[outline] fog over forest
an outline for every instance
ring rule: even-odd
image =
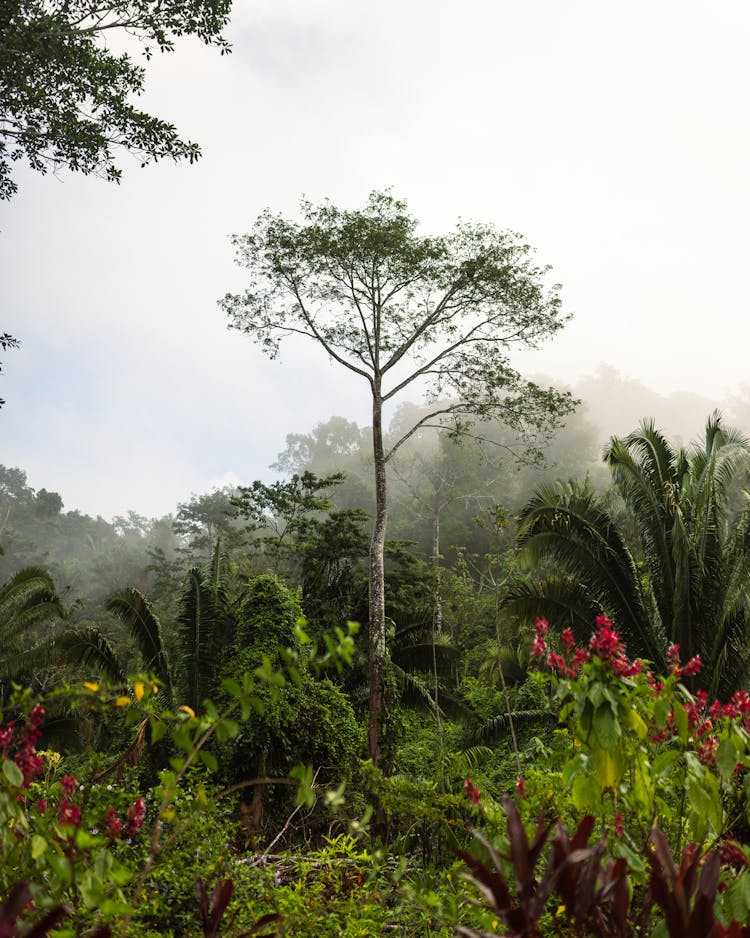
[[[569,388],[580,403],[574,421],[589,425],[590,440],[595,449],[602,450],[611,436],[625,436],[645,420],[651,419],[677,445],[688,445],[701,436],[707,416],[717,410],[724,416],[725,422],[750,436],[750,386],[741,387],[737,395],[724,399],[714,399],[686,389],[663,393],[653,390],[637,379],[622,374],[612,366],[602,362],[594,372]],[[217,488],[249,483],[252,479],[242,476],[232,463],[207,483],[203,492],[176,488],[171,492],[161,479],[156,511],[152,500],[146,505],[123,503],[117,492],[103,492],[97,488],[90,494],[86,477],[74,482],[56,479],[56,469],[53,463],[46,471],[26,471],[30,486],[37,488],[53,489],[61,495],[66,511],[77,511],[111,520],[114,515],[122,515],[131,510],[149,517],[173,514],[178,503]],[[282,452],[287,434],[282,427],[275,426],[266,439],[268,465],[256,477],[269,481],[284,476],[276,458]],[[302,435],[312,432],[313,427],[296,427],[288,433]],[[555,383],[549,375],[532,375],[540,384]],[[318,424],[340,414],[321,415]],[[333,471],[337,468],[335,460],[322,468]],[[366,431],[367,423],[358,422],[362,432]],[[355,418],[347,416],[348,422],[357,423]],[[553,459],[548,462],[554,471],[555,464]]]

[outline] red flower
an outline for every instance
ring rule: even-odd
[[[9,746],[13,739],[15,729],[15,725],[14,721],[10,721],[0,732],[0,748],[5,749]]]
[[[746,855],[737,842],[724,840],[719,846],[719,852],[722,864],[728,865],[745,867],[748,866],[748,860]]]
[[[625,831],[624,830],[623,818],[621,814],[617,813],[614,818],[614,823],[613,830],[616,838],[621,839],[624,835]]]
[[[69,824],[77,826],[81,820],[81,810],[79,806],[70,804],[68,796],[61,798],[58,810],[58,819],[61,824]]]
[[[120,821],[116,816],[116,812],[114,808],[109,808],[106,813],[104,823],[107,836],[113,840],[119,839],[121,835],[122,825]]]
[[[464,784],[464,792],[467,797],[469,797],[474,805],[478,805],[480,801],[481,791],[478,787],[477,788],[471,778],[466,778]]]
[[[78,784],[77,779],[73,776],[65,775],[61,781],[62,788],[67,796],[71,796],[75,791]]]
[[[543,637],[537,635],[533,641],[531,649],[531,657],[537,659],[543,659],[547,651],[547,644]]]
[[[622,653],[623,649],[619,635],[615,630],[611,628],[611,622],[604,616],[597,617],[597,627],[598,631],[593,635],[589,643],[589,648],[592,654],[596,655],[603,660],[609,660],[615,656]]]
[[[525,781],[523,776],[519,776],[516,781],[516,794],[518,798],[522,799],[526,799]]]
[[[692,658],[683,666],[679,670],[680,676],[691,676],[699,673],[702,667],[702,662],[700,656],[697,655]]]
[[[562,641],[566,648],[570,649],[574,646],[575,640],[571,628],[567,628],[562,631],[561,636]]]
[[[127,810],[126,815],[128,822],[128,834],[132,836],[142,827],[146,812],[146,807],[144,802],[141,798],[137,798],[132,806]]]

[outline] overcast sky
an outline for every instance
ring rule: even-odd
[[[266,477],[289,432],[305,432],[335,413],[367,423],[367,389],[351,383],[313,346],[292,349],[276,362],[267,362],[246,337],[228,330],[217,299],[244,286],[227,236],[245,231],[265,207],[293,214],[301,195],[359,208],[371,190],[391,186],[432,234],[449,230],[460,215],[521,232],[553,270],[573,320],[544,351],[519,359],[525,369],[572,383],[605,363],[661,392],[686,389],[720,400],[748,381],[747,267],[750,209],[750,7],[745,0],[723,2],[560,0],[379,0],[236,0],[227,58],[190,40],[149,64],[144,107],[175,123],[185,137],[200,142],[204,156],[196,166],[160,164],[142,170],[126,155],[121,186],[67,174],[44,177],[18,169],[19,194],[0,206],[0,327],[24,343],[5,355],[0,385],[0,463],[26,469],[31,486],[59,490],[67,507],[109,517],[132,508],[146,515],[165,514],[180,500],[225,482]]]

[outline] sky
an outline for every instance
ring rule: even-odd
[[[228,57],[189,39],[148,63],[143,107],[177,125],[183,137],[200,142],[204,157],[193,166],[164,162],[144,168],[124,153],[122,185],[65,173],[43,176],[18,166],[19,193],[0,207],[0,329],[21,339],[22,348],[5,353],[0,381],[0,463],[25,469],[31,486],[60,492],[66,507],[109,518],[131,509],[152,517],[172,512],[178,502],[220,485],[266,478],[289,433],[304,433],[333,414],[368,423],[368,390],[341,373],[315,345],[293,345],[271,362],[245,336],[229,330],[217,300],[244,287],[228,236],[247,231],[265,207],[294,216],[301,197],[357,208],[372,190],[392,187],[430,234],[447,233],[460,217],[522,232],[541,264],[549,264],[572,320],[543,350],[514,357],[521,369],[570,385],[596,372],[602,362],[661,393],[691,391],[721,403],[747,383],[747,263],[750,209],[750,8],[744,0],[602,3],[598,0],[379,0],[235,0]]]

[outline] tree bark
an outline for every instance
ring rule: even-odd
[[[387,517],[386,461],[383,444],[382,421],[382,403],[379,384],[373,387],[373,446],[375,489],[375,516],[369,556],[369,643],[370,665],[369,714],[369,755],[375,765],[380,765],[385,711],[386,645],[384,567],[384,552]]]
[[[442,591],[440,557],[440,520],[441,506],[436,506],[434,510],[433,523],[433,533],[432,556],[434,571],[434,589],[433,628],[434,634],[433,638],[442,636]]]

